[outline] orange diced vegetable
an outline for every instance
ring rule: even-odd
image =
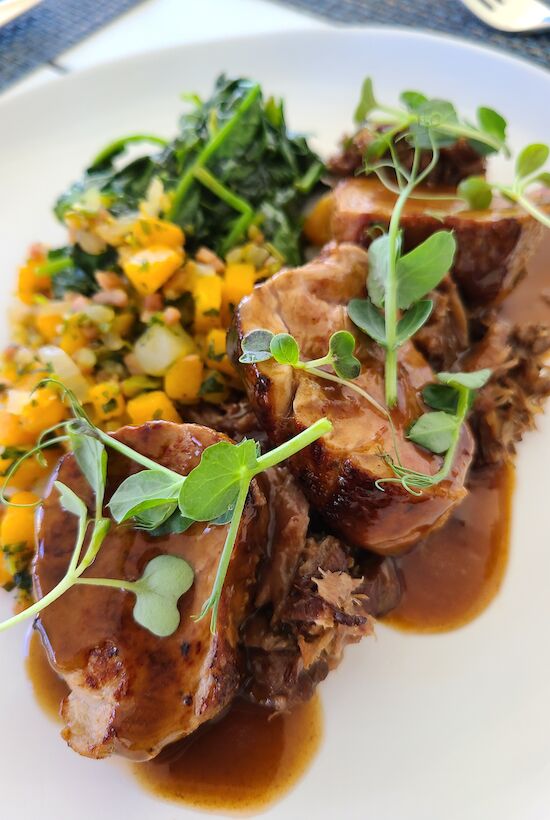
[[[70,356],[74,354],[78,350],[88,345],[89,340],[84,332],[80,317],[73,317],[66,321],[61,336],[59,347]]]
[[[136,222],[132,229],[131,234],[136,243],[144,247],[148,247],[159,244],[174,248],[181,249],[184,243],[185,239],[183,232],[180,227],[173,223],[152,217],[141,217]]]
[[[9,447],[18,447],[33,443],[35,439],[35,435],[26,428],[22,426],[20,416],[8,412],[4,410],[0,410],[0,446]]]
[[[65,419],[68,415],[68,411],[58,393],[47,387],[39,388],[33,393],[29,402],[22,407],[20,414],[21,425],[25,431],[34,436],[37,436],[45,430],[57,424]]]
[[[96,414],[99,420],[104,421],[121,416],[125,410],[125,401],[118,382],[101,382],[90,388],[88,396],[89,401],[93,404]]]
[[[53,341],[61,332],[63,320],[59,314],[39,313],[35,319],[36,328],[46,341]]]
[[[20,507],[10,506],[6,511],[0,524],[0,546],[5,547],[11,545],[24,543],[30,546],[34,545],[34,537],[35,529],[34,527],[35,507]],[[27,492],[18,492],[12,497],[11,501],[15,504],[31,504],[38,501],[38,497],[33,493]]]
[[[234,309],[239,303],[243,297],[251,293],[254,287],[256,271],[252,264],[244,263],[235,263],[227,266],[225,273],[222,292],[222,316],[224,325],[228,326],[231,320]]]
[[[34,295],[38,293],[49,293],[51,286],[51,276],[41,276],[36,273],[37,268],[44,263],[44,259],[29,259],[26,264],[19,269],[18,276],[18,294],[20,299],[27,304],[32,304]]]
[[[331,222],[334,205],[334,197],[332,193],[328,193],[318,200],[309,214],[306,218],[303,229],[305,235],[313,244],[321,246],[330,241],[331,237]]]
[[[203,371],[203,363],[198,355],[192,354],[180,358],[169,367],[164,379],[164,386],[166,394],[172,399],[185,403],[190,403],[197,400],[201,388]]]
[[[140,294],[145,295],[155,293],[174,273],[182,265],[183,259],[182,253],[170,247],[161,245],[152,245],[138,251],[130,256],[123,264],[124,271],[129,280]]]
[[[127,405],[127,410],[132,424],[136,425],[140,425],[149,421],[161,419],[174,422],[181,422],[181,419],[170,398],[162,391],[158,390],[145,393],[129,401]]]
[[[205,340],[205,357],[207,365],[213,369],[225,373],[230,376],[235,375],[235,370],[227,355],[226,346],[226,338],[227,334],[225,330],[217,328],[213,328],[208,333]]]
[[[219,327],[221,322],[222,286],[222,279],[216,275],[199,276],[194,285],[193,293],[195,301],[195,332],[205,332],[214,327]]]

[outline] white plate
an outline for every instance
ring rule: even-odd
[[[550,638],[550,538],[547,461],[550,450],[550,417],[545,417],[521,447],[514,510],[512,558],[503,591],[484,615],[463,630],[439,636],[415,636],[378,628],[378,640],[366,640],[348,651],[344,664],[321,686],[327,729],[320,753],[297,788],[267,812],[266,817],[292,819],[301,817],[394,820],[537,820],[550,817]],[[335,30],[285,34],[176,49],[134,58],[72,76],[0,105],[0,133],[2,225],[0,298],[7,302],[16,267],[32,239],[56,241],[64,236],[49,212],[52,201],[104,142],[143,127],[167,135],[174,132],[182,89],[208,93],[216,73],[247,74],[261,81],[267,91],[285,95],[291,126],[313,133],[317,146],[328,150],[349,123],[363,76],[373,75],[382,99],[394,98],[402,88],[417,88],[452,100],[469,113],[479,104],[491,105],[509,117],[511,142],[516,148],[529,140],[548,140],[550,133],[550,76],[530,65],[453,39],[397,30],[376,28],[351,31]],[[79,758],[57,738],[57,729],[36,707],[22,665],[24,630],[0,636],[0,726],[0,815],[11,820],[108,820],[121,816],[160,820],[195,816],[184,808],[155,800],[137,785],[121,763],[95,763]],[[1,614],[8,614],[7,596],[0,599]]]
[[[42,0],[0,0],[0,27],[6,24],[38,4]]]

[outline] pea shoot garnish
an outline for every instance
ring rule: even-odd
[[[509,200],[516,203],[543,225],[550,228],[550,214],[542,210],[536,202],[526,193],[532,185],[544,186],[550,189],[550,172],[543,170],[550,154],[550,149],[546,144],[529,144],[521,151],[516,160],[515,167],[515,179],[511,185],[488,181],[482,177],[476,176],[469,177],[461,182],[458,187],[458,194],[474,209],[484,210],[490,207],[494,193],[499,193]]]
[[[71,449],[83,474],[94,493],[94,511],[90,513],[87,506],[72,489],[59,481],[55,482],[63,509],[77,518],[78,526],[74,549],[65,575],[56,587],[29,608],[0,624],[0,631],[37,615],[75,585],[110,587],[130,592],[137,597],[133,612],[136,622],[161,638],[173,634],[180,622],[178,600],[192,587],[194,575],[192,567],[183,559],[173,555],[160,555],[148,563],[140,579],[133,581],[121,579],[82,577],[84,572],[92,565],[113,523],[103,512],[107,475],[107,452],[109,447],[145,468],[121,483],[107,505],[116,524],[128,522],[154,536],[182,532],[196,522],[209,522],[214,525],[229,524],[212,591],[196,618],[203,618],[211,611],[211,631],[215,632],[220,598],[252,480],[256,475],[290,457],[331,431],[333,425],[326,419],[321,419],[281,446],[261,456],[256,441],[246,440],[237,445],[224,440],[205,449],[198,465],[186,477],[150,459],[99,429],[93,424],[72,392],[54,378],[41,381],[36,389],[47,384],[55,384],[62,390],[71,406],[74,417],[45,432],[36,447],[16,460],[5,477],[1,500],[9,506],[10,502],[4,494],[11,478],[25,459],[41,455],[43,449],[63,442]],[[88,544],[82,555],[86,539]]]
[[[354,356],[355,340],[352,334],[346,331],[339,331],[332,335],[329,344],[329,351],[326,356],[315,360],[301,361],[299,344],[294,337],[286,333],[274,334],[264,329],[257,329],[248,333],[242,340],[242,353],[239,360],[242,364],[260,363],[272,359],[278,363],[349,388],[366,400],[387,419],[393,442],[394,454],[382,453],[383,458],[394,473],[393,477],[381,478],[376,481],[376,486],[382,490],[385,483],[398,483],[409,493],[416,495],[446,479],[452,468],[463,425],[474,398],[476,389],[481,388],[492,375],[489,369],[466,373],[441,373],[437,375],[438,383],[429,385],[423,391],[424,402],[436,411],[423,414],[406,433],[408,439],[438,455],[445,455],[441,467],[434,475],[417,472],[403,465],[399,452],[395,427],[390,412],[353,381],[361,374],[361,362]],[[334,372],[322,370],[329,365]]]

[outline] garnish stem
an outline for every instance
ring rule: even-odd
[[[252,473],[251,477],[256,475],[286,459],[294,455],[319,438],[331,432],[333,427],[332,423],[326,418],[322,418],[314,423],[308,428],[286,442],[257,459],[257,466]]]
[[[118,451],[121,454],[149,469],[162,472],[171,477],[177,477],[182,478],[179,474],[150,459],[134,450],[113,437],[105,433],[98,428],[94,428],[94,435],[107,446]]]

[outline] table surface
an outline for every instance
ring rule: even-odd
[[[54,80],[60,75],[137,53],[176,45],[241,35],[309,28],[324,28],[327,24],[301,11],[296,11],[267,0],[146,0],[76,46],[63,53],[52,63],[35,71],[3,93],[3,98],[18,94],[27,89]]]

